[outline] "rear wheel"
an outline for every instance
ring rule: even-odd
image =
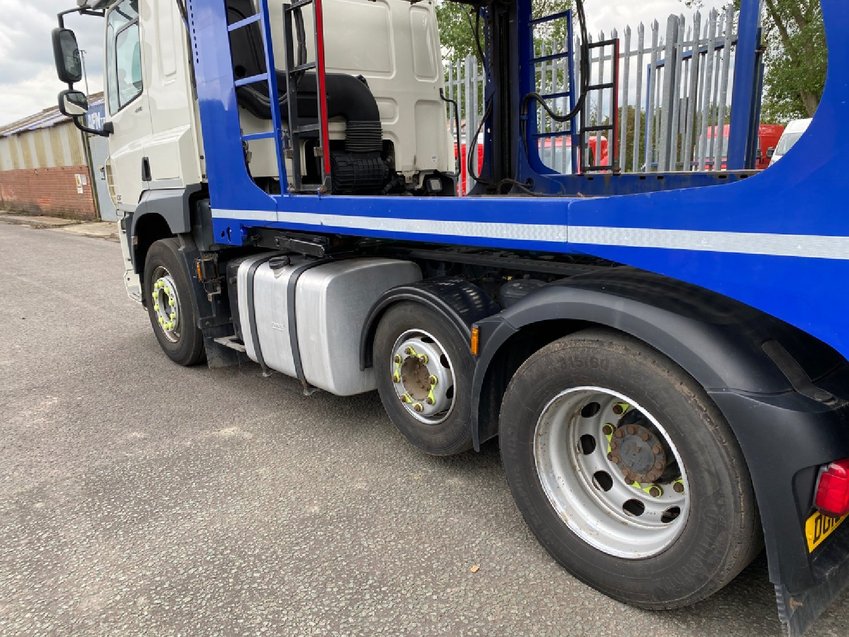
[[[148,251],[145,263],[144,278],[144,294],[150,321],[159,344],[169,358],[180,365],[189,366],[201,362],[204,357],[204,346],[202,332],[197,326],[197,316],[192,297],[193,292],[189,273],[182,257],[179,252],[179,243],[176,239],[170,238],[156,241]]]
[[[431,309],[416,303],[399,303],[388,310],[379,323],[375,336],[373,358],[378,390],[389,417],[399,430],[414,446],[432,455],[450,455],[470,449],[472,441],[469,420],[472,360],[466,344],[456,328],[446,319]]]
[[[555,341],[529,358],[516,373],[506,392],[501,415],[500,440],[505,470],[513,495],[527,523],[547,550],[576,577],[616,599],[649,609],[675,608],[701,601],[725,585],[749,563],[760,547],[754,495],[742,455],[726,422],[700,386],[673,362],[640,342],[613,332],[589,330]]]

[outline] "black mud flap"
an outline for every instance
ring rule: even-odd
[[[849,520],[844,520],[840,527],[812,555],[812,570],[816,583],[800,592],[790,592],[782,583],[775,586],[779,616],[784,634],[790,637],[798,637],[804,634],[816,620],[846,588],[849,583]]]
[[[712,397],[731,423],[745,456],[754,485],[761,517],[771,580],[776,590],[778,611],[784,634],[794,637],[803,635],[849,583],[849,519],[839,521],[819,516],[812,507],[819,468],[833,461],[849,457],[849,402],[843,399],[820,402],[794,392],[772,396],[712,393]],[[806,525],[809,518],[817,524]]]

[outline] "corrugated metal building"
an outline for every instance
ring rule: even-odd
[[[38,214],[58,215],[84,219],[97,219],[97,210],[91,184],[91,172],[88,166],[83,133],[54,107],[0,128],[0,208]],[[93,108],[99,103],[95,97],[92,101]]]

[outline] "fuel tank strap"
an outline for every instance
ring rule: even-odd
[[[305,263],[297,267],[290,275],[287,288],[287,312],[289,335],[292,354],[296,375],[303,388],[305,394],[311,394],[314,390],[306,379],[303,367],[298,338],[296,307],[296,297],[297,283],[303,273],[313,268],[335,260],[331,258],[324,258]]]
[[[247,273],[246,298],[249,324],[251,335],[251,340],[257,361],[261,367],[264,375],[268,377],[271,373],[265,362],[262,351],[257,327],[256,316],[256,309],[254,301],[254,291],[255,276],[257,271],[260,266],[266,263],[277,255],[272,254],[268,256],[257,260],[251,264]]]

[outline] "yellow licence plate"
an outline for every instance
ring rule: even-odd
[[[809,552],[812,552],[825,541],[825,539],[835,531],[837,527],[849,517],[849,513],[839,518],[835,518],[823,515],[819,512],[816,512],[808,518],[805,525],[805,530],[808,548]]]

